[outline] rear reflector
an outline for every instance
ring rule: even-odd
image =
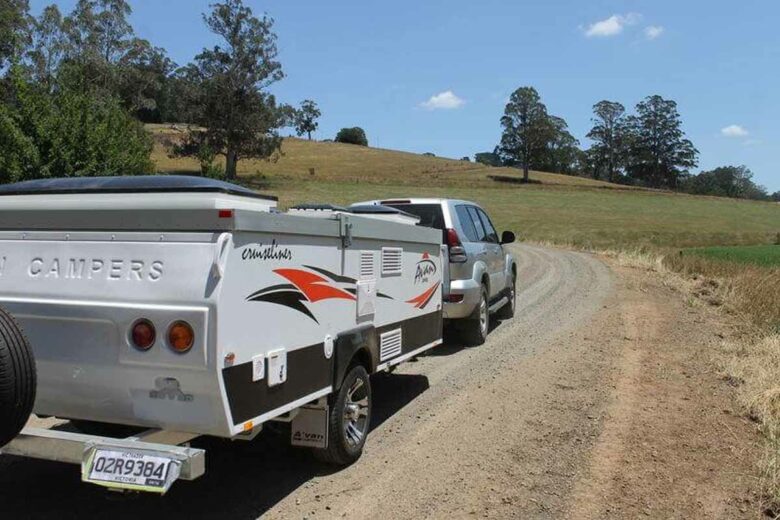
[[[145,351],[149,350],[154,345],[156,337],[156,331],[154,325],[148,320],[142,319],[135,322],[131,328],[130,339],[134,347],[140,350]]]
[[[181,321],[177,321],[170,326],[168,333],[168,342],[170,347],[177,353],[185,353],[191,349],[194,343],[194,332],[191,326],[187,322]]]
[[[232,218],[234,215],[234,211],[231,209],[224,209],[218,211],[219,218]]]

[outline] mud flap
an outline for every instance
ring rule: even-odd
[[[296,446],[323,449],[327,448],[328,442],[329,408],[327,404],[301,407],[291,423],[291,445]]]

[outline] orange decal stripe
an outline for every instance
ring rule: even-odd
[[[438,281],[436,284],[421,294],[411,299],[406,301],[406,303],[414,304],[416,308],[420,308],[431,296],[435,292],[439,285]]]
[[[328,281],[320,276],[304,270],[283,268],[274,270],[273,272],[287,279],[301,291],[311,303],[323,300],[330,299],[342,299],[355,301],[356,297],[351,294],[336,287],[329,285]]]

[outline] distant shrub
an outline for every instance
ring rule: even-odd
[[[368,146],[368,141],[364,130],[359,127],[353,127],[351,128],[342,128],[337,134],[335,138],[336,142],[359,145],[362,146]]]
[[[502,162],[498,154],[491,152],[483,152],[475,154],[475,162],[489,166],[493,166],[495,167],[502,166]]]
[[[436,157],[434,153],[428,152],[426,152],[422,154],[423,156],[432,157]]]
[[[466,162],[471,162],[471,160],[469,156],[465,156],[460,159],[460,160]]]

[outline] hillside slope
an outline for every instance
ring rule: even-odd
[[[250,176],[262,175],[290,179],[387,184],[439,186],[465,186],[482,185],[493,186],[495,182],[490,177],[502,177],[519,180],[522,176],[517,169],[491,167],[476,163],[391,150],[331,142],[311,141],[294,138],[284,138],[281,154],[270,161],[258,160],[241,160],[238,165],[239,175]],[[196,173],[199,165],[195,159],[172,159],[167,156],[164,144],[165,140],[174,140],[181,134],[169,126],[149,125],[156,140],[154,157],[159,172]],[[625,187],[591,179],[540,172],[531,172],[532,181],[555,185],[570,185],[596,187]]]
[[[631,188],[583,178],[540,172],[531,172],[532,185],[508,181],[522,177],[517,169],[489,167],[469,162],[432,157],[409,153],[328,142],[319,142],[288,138],[283,143],[283,155],[276,161],[243,160],[239,162],[239,175],[245,183],[259,190],[279,196],[281,207],[303,202],[326,202],[341,204],[376,198],[420,196],[453,197],[474,200],[488,208],[498,228],[514,230],[524,239],[599,248],[644,246],[667,247],[771,243],[780,229],[780,204],[698,196]],[[178,135],[170,127],[152,126],[156,142],[153,157],[160,172],[198,174],[198,163],[192,159],[170,159],[162,142]]]

